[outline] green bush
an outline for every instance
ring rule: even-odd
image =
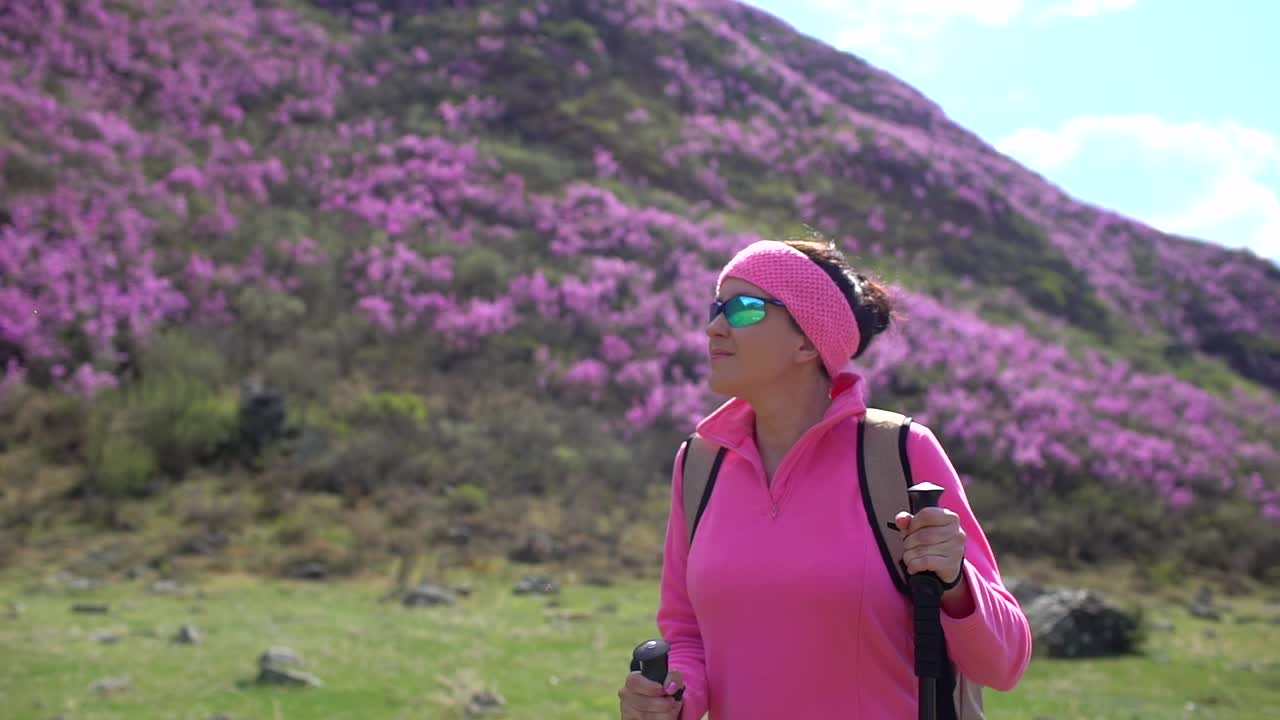
[[[130,434],[95,428],[91,435],[86,466],[86,483],[98,494],[113,498],[137,497],[147,493],[157,470],[157,461],[152,450]]]
[[[237,426],[237,398],[219,392],[196,378],[168,373],[145,378],[135,386],[105,392],[99,396],[91,412],[86,447],[86,485],[113,497],[143,495],[152,475],[162,474],[171,480],[180,480],[189,469],[215,458],[232,438]]]
[[[448,493],[449,509],[454,512],[467,514],[481,512],[488,507],[488,494],[483,488],[467,483],[452,488]]]

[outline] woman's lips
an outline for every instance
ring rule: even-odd
[[[722,359],[733,356],[732,354],[724,351],[711,351],[709,354],[711,360],[713,361]]]

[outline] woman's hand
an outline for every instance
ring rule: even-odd
[[[957,579],[962,571],[966,535],[959,522],[959,516],[951,510],[939,507],[929,507],[914,515],[903,511],[894,518],[898,527],[904,534],[904,547],[903,562],[911,574],[933,570],[944,584],[950,584]]]
[[[680,672],[672,670],[668,674],[666,687],[645,677],[638,671],[629,672],[623,687],[618,690],[620,701],[620,720],[678,720],[682,703],[672,697],[684,684]]]

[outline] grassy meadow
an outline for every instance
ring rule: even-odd
[[[0,575],[0,715],[9,720],[207,720],[211,718],[282,720],[465,718],[471,693],[486,688],[501,694],[506,706],[485,716],[525,720],[603,720],[617,717],[616,690],[625,675],[632,646],[655,635],[656,581],[626,578],[608,586],[588,584],[570,571],[549,573],[563,584],[558,596],[515,595],[511,588],[527,568],[493,565],[484,571],[450,570],[448,583],[469,585],[473,591],[452,606],[410,608],[384,599],[388,583],[383,578],[326,583],[266,580],[235,574],[203,576],[173,593],[155,593],[152,577],[78,590],[53,577],[12,570]],[[1196,585],[1139,597],[1120,590],[1117,601],[1142,606],[1148,629],[1142,655],[1096,660],[1035,659],[1020,686],[1008,694],[987,690],[988,716],[1001,719],[1150,718],[1280,718],[1280,597],[1264,589],[1219,599],[1227,610],[1219,623],[1192,617],[1183,607]],[[324,682],[318,689],[257,686],[257,656],[272,644],[290,646],[302,656],[303,668]],[[195,646],[172,642],[174,632],[189,622],[205,636]],[[92,688],[96,680],[127,677],[129,687],[111,692]],[[106,603],[106,614],[73,613],[77,603]],[[1075,577],[1085,587],[1111,579]]]

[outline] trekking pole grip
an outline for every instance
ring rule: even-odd
[[[630,666],[632,671],[640,671],[644,677],[660,684],[665,683],[668,672],[668,657],[670,646],[666,641],[659,639],[654,639],[643,642],[634,649]],[[682,686],[673,696],[675,700],[682,701],[684,689]]]
[[[935,688],[937,680],[943,677],[946,659],[945,640],[940,619],[942,581],[933,571],[912,574],[909,579],[913,609],[913,622],[915,653],[915,670],[920,686],[918,716],[921,720],[934,720],[937,716]],[[944,489],[936,484],[926,482],[911,486],[908,491],[911,512],[914,516],[925,508],[937,506]]]

